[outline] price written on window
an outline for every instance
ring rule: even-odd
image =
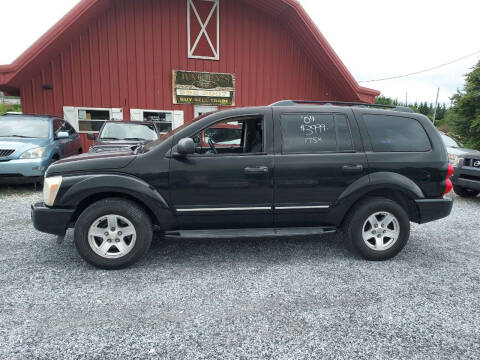
[[[322,135],[329,131],[329,127],[327,123],[319,122],[316,121],[315,116],[311,115],[303,116],[302,121],[301,119],[300,129],[304,136],[304,144],[315,144],[323,142]]]

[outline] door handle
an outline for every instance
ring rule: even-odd
[[[342,171],[345,172],[354,173],[359,172],[363,172],[363,165],[346,165],[342,166]]]
[[[244,173],[247,174],[256,174],[260,175],[265,174],[265,175],[269,173],[269,168],[266,166],[260,166],[256,167],[247,167],[244,169]]]

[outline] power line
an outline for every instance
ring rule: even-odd
[[[403,78],[431,71],[450,65],[480,53],[480,50],[462,57],[452,61],[433,67],[419,71],[402,75],[385,78],[370,80],[359,81],[360,83],[375,82],[390,80],[396,79]]]

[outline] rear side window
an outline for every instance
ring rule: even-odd
[[[351,134],[347,119],[344,115],[338,114],[323,114],[313,113],[307,114],[285,114],[281,116],[281,123],[283,143],[282,148],[282,153],[310,153],[333,152],[340,152],[353,151],[353,146]]]
[[[416,119],[405,117],[381,115],[364,115],[363,118],[367,128],[372,146],[374,152],[426,152],[431,150],[431,143],[423,127]]]

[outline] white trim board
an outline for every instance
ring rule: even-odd
[[[213,2],[214,4],[205,22],[203,22],[196,8],[193,0],[187,0],[187,24],[188,58],[210,60],[220,60],[220,17],[219,0],[196,0],[199,1],[206,1]],[[205,36],[214,57],[193,55],[203,35]],[[196,19],[201,27],[200,31],[193,45],[191,39],[191,10],[193,10]],[[207,31],[207,27],[216,12],[217,30],[215,47],[210,36]]]

